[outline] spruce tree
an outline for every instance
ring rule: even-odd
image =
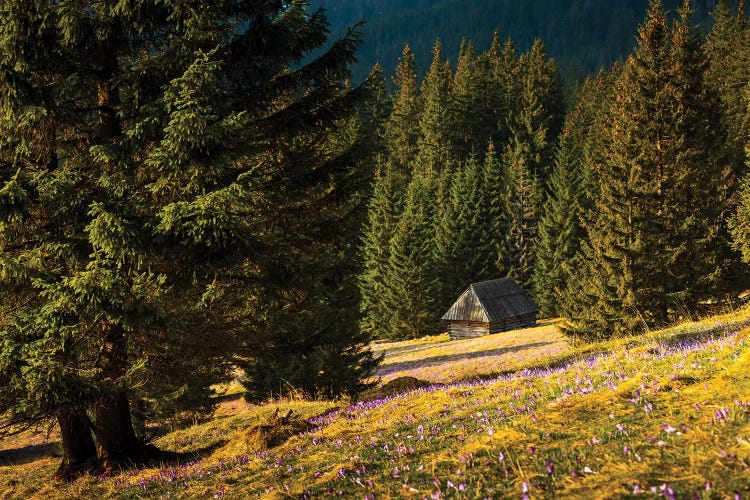
[[[744,165],[744,149],[746,142],[750,140],[750,124],[746,118],[746,107],[744,103],[744,94],[747,83],[750,79],[750,22],[744,9],[744,1],[738,6],[737,11],[733,13],[727,0],[720,0],[712,16],[715,23],[706,38],[705,49],[709,64],[706,74],[706,83],[713,91],[718,93],[723,113],[723,123],[728,135],[726,143],[728,159],[734,173],[739,174]],[[727,186],[733,190],[734,186]]]
[[[732,246],[736,251],[740,252],[743,262],[750,263],[750,174],[746,173],[743,179],[738,194],[737,206],[735,212],[729,220],[729,227],[732,238]],[[748,117],[750,117],[750,81],[747,86],[747,91],[748,101],[747,105]],[[750,141],[746,146],[747,167],[750,167]]]
[[[706,85],[719,96],[719,103],[722,113],[722,124],[727,134],[724,145],[727,167],[723,176],[723,189],[725,197],[734,199],[741,204],[746,193],[745,188],[736,181],[742,178],[745,168],[745,146],[750,140],[750,114],[747,110],[750,96],[746,89],[750,78],[750,22],[745,11],[745,2],[741,1],[734,13],[726,0],[721,0],[712,14],[715,23],[706,38],[704,49],[709,61],[706,77]],[[723,257],[724,267],[724,287],[728,293],[736,293],[747,288],[748,284],[747,274],[737,254],[731,253]],[[732,226],[733,235],[722,236],[728,240],[733,239],[736,244],[736,227]]]
[[[609,70],[601,69],[596,76],[587,78],[581,88],[575,102],[566,115],[562,136],[567,148],[570,148],[572,157],[579,165],[582,195],[580,200],[581,204],[581,220],[585,213],[592,209],[596,197],[597,185],[596,166],[599,161],[597,157],[597,140],[604,135],[604,119],[610,102],[613,98],[613,88],[621,69],[620,64],[616,64]]]
[[[452,122],[450,100],[450,90],[453,74],[449,63],[444,57],[441,43],[437,41],[433,49],[433,59],[430,67],[421,85],[421,96],[423,104],[423,109],[419,120],[420,126],[420,136],[418,144],[418,166],[425,175],[438,178],[443,169],[454,156],[452,149],[453,142],[452,137],[453,132],[450,127]]]
[[[483,91],[490,104],[492,111],[493,124],[494,130],[491,135],[491,142],[496,145],[505,145],[509,139],[508,119],[511,115],[515,100],[515,69],[518,63],[513,45],[510,39],[503,43],[498,32],[495,32],[490,48],[481,57],[488,69],[489,83]]]
[[[230,377],[236,360],[246,360],[249,378],[255,369],[271,379],[281,375],[309,390],[355,392],[374,364],[352,320],[331,324],[319,318],[354,309],[351,230],[359,223],[362,203],[355,194],[367,179],[356,168],[363,141],[349,119],[371,88],[346,89],[343,83],[360,37],[353,31],[308,65],[295,64],[326,41],[325,17],[307,13],[304,2],[210,3],[198,10],[179,4],[6,1],[0,12],[0,62],[3,78],[0,88],[0,312],[0,409],[11,424],[28,425],[55,419],[60,425],[64,454],[58,477],[66,479],[92,466],[96,459],[91,432],[93,428],[103,470],[114,470],[158,456],[157,449],[146,445],[134,430],[130,404],[146,398],[163,402],[186,386],[184,408],[204,407],[211,383]],[[269,352],[307,370],[278,373]],[[305,337],[273,338],[266,333],[281,324],[276,333],[305,331]]]
[[[569,288],[573,287],[573,271],[581,265],[576,258],[580,242],[585,235],[581,224],[584,219],[593,218],[594,204],[598,196],[598,180],[597,171],[598,157],[597,144],[606,128],[604,117],[612,97],[612,88],[619,72],[619,65],[609,71],[601,70],[596,77],[586,79],[571,110],[567,114],[557,153],[555,165],[547,184],[546,200],[540,221],[536,268],[534,274],[534,294],[543,314],[560,315],[566,310],[565,301],[569,300],[577,303],[582,292],[569,293]]]
[[[397,195],[403,188],[396,180],[400,178],[394,174],[392,164],[381,159],[374,181],[373,192],[369,202],[368,218],[363,237],[363,270],[359,280],[362,316],[361,325],[362,330],[376,338],[389,337],[391,306],[387,301],[388,293],[386,279],[390,253],[390,244],[398,219],[402,202]]]
[[[507,174],[507,233],[505,237],[505,250],[498,257],[498,268],[504,269],[524,287],[530,287],[535,263],[537,228],[543,197],[542,186],[552,161],[551,155],[559,133],[562,116],[562,97],[560,80],[554,61],[546,55],[543,44],[539,41],[514,64],[512,46],[509,41],[500,62],[495,68],[509,91],[507,126],[509,130],[510,141],[503,157]]]
[[[533,167],[530,145],[516,137],[504,155],[505,168],[507,172],[507,188],[506,201],[507,233],[505,237],[506,248],[503,257],[505,262],[498,262],[498,267],[507,269],[508,276],[513,277],[523,288],[530,289],[536,258],[536,249],[538,225],[543,193]]]
[[[392,339],[408,339],[436,333],[440,324],[436,316],[437,308],[437,288],[433,247],[433,229],[432,198],[436,189],[431,177],[416,175],[409,184],[404,210],[399,219],[390,242],[389,259],[385,281],[386,300],[390,307],[388,337]]]
[[[555,164],[548,181],[546,201],[542,210],[538,230],[538,242],[536,248],[536,264],[533,275],[533,286],[534,298],[543,316],[557,316],[560,312],[560,302],[567,286],[568,278],[566,267],[573,259],[579,248],[583,233],[580,221],[581,213],[581,202],[584,191],[580,165],[568,140],[563,140],[558,147]]]
[[[688,2],[678,11],[680,16],[670,32],[660,2],[652,0],[646,21],[640,29],[636,52],[628,61],[617,84],[598,148],[599,189],[594,209],[586,222],[587,239],[577,262],[566,312],[569,330],[589,336],[604,336],[636,331],[677,318],[684,309],[692,310],[700,299],[714,291],[719,268],[720,240],[720,212],[727,205],[721,194],[721,129],[715,97],[703,83],[704,60],[700,48],[699,37],[691,23],[691,11]]]
[[[473,154],[482,156],[489,143],[497,133],[496,107],[501,103],[495,94],[497,90],[487,57],[478,57],[471,42],[464,41],[460,53],[455,74],[451,86],[450,104],[452,108],[450,115],[452,121],[449,125],[453,136],[453,148],[456,158],[466,160]]]
[[[672,102],[672,125],[663,132],[657,146],[665,150],[656,158],[663,166],[657,189],[661,199],[655,213],[659,217],[662,228],[655,244],[662,246],[665,260],[664,265],[669,316],[676,320],[680,307],[692,312],[701,300],[714,296],[722,285],[723,262],[728,254],[728,244],[724,229],[724,218],[729,206],[726,189],[727,183],[735,184],[735,176],[725,172],[726,158],[724,147],[726,139],[718,95],[704,80],[708,64],[703,49],[703,34],[696,27],[691,3],[686,0],[681,8],[677,9],[678,19],[673,23],[669,56],[670,80],[666,89]]]
[[[657,249],[645,246],[648,238],[656,235],[647,202],[658,198],[655,186],[648,178],[657,165],[642,161],[641,156],[655,150],[654,140],[660,136],[658,128],[668,120],[670,112],[663,86],[668,80],[668,31],[666,15],[658,1],[652,1],[645,23],[639,28],[638,45],[634,54],[628,60],[621,76],[617,83],[598,145],[601,163],[597,165],[599,186],[593,209],[585,222],[587,237],[573,267],[572,283],[567,292],[569,300],[565,300],[566,332],[591,338],[609,336],[637,331],[642,324],[641,316],[650,312],[662,318],[664,302],[649,304],[650,311],[643,311],[647,303],[645,296],[650,291],[650,260]]]
[[[385,125],[385,140],[390,160],[395,168],[394,174],[401,177],[402,185],[407,186],[413,167],[413,163],[418,153],[418,145],[420,134],[420,119],[422,108],[422,104],[418,88],[414,54],[408,44],[404,48],[393,78],[393,82],[396,86],[392,101],[392,110],[390,116]]]
[[[483,232],[487,227],[483,224],[485,214],[481,213],[484,191],[483,166],[473,154],[467,161],[459,165],[449,180],[448,195],[440,205],[439,215],[436,221],[435,238],[436,261],[441,288],[440,310],[446,310],[469,283],[481,281],[486,274],[485,266],[488,258],[495,255],[489,255],[484,246]]]
[[[517,141],[526,142],[529,147],[529,156],[527,160],[533,173],[543,183],[553,164],[555,145],[563,123],[564,106],[561,80],[554,60],[547,55],[542,41],[537,40],[529,51],[521,56],[519,63],[516,96],[517,102],[513,114],[510,118],[510,128]]]
[[[506,145],[510,139],[512,121],[519,111],[519,98],[522,80],[520,76],[521,69],[512,40],[508,38],[503,44],[500,43],[499,34],[496,33],[488,53],[489,63],[497,91],[494,95],[499,100],[496,105],[497,134],[492,141],[497,145]]]
[[[481,281],[492,279],[508,275],[506,243],[505,238],[508,229],[509,217],[508,209],[509,203],[508,175],[505,162],[498,156],[494,143],[489,143],[482,167],[482,186],[479,210],[482,228],[477,236],[482,241],[482,261],[479,265],[480,273],[477,279]]]

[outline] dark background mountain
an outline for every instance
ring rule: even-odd
[[[636,30],[648,7],[648,0],[356,0],[312,0],[312,8],[325,7],[334,38],[359,20],[365,20],[366,43],[358,50],[359,62],[353,69],[354,82],[361,81],[375,63],[380,62],[388,76],[392,74],[404,44],[408,42],[415,53],[418,72],[423,75],[429,64],[435,39],[440,39],[450,60],[455,65],[462,38],[470,38],[479,52],[489,47],[494,31],[499,31],[503,38],[511,37],[518,51],[526,51],[537,37],[543,41],[549,54],[557,60],[565,79],[577,79],[625,56],[634,47]],[[707,30],[711,24],[711,14],[718,0],[693,0],[697,18]],[[681,0],[664,0],[664,8],[672,11],[681,4]]]

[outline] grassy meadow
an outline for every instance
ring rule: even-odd
[[[186,463],[128,472],[112,478],[84,478],[69,485],[49,481],[60,459],[49,455],[56,452],[54,434],[27,433],[0,443],[0,499],[42,498],[317,498],[329,496],[371,498],[750,498],[750,309],[736,312],[639,336],[580,346],[569,346],[550,321],[536,328],[470,340],[450,341],[441,335],[416,341],[374,345],[375,350],[386,355],[379,374],[384,382],[407,375],[431,381],[429,386],[356,404],[339,401],[275,401],[256,406],[231,397],[239,388],[229,387],[212,420],[167,434],[155,442],[165,450],[205,452]],[[296,434],[278,446],[264,448],[256,426],[290,410],[311,423],[310,430]]]
[[[409,376],[437,383],[450,383],[480,377],[486,377],[534,365],[544,364],[571,351],[566,339],[556,326],[557,320],[544,320],[539,322],[536,328],[522,329],[499,334],[476,338],[451,341],[447,333],[415,340],[385,343],[375,343],[372,351],[385,356],[376,374],[384,384],[398,377]]]

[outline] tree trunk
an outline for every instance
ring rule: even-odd
[[[159,456],[158,450],[152,445],[146,446],[136,435],[132,421],[127,389],[122,387],[121,380],[126,375],[128,364],[128,353],[127,336],[119,324],[104,324],[106,329],[105,348],[100,359],[103,380],[109,383],[109,392],[95,404],[96,421],[94,430],[100,450],[101,465],[106,475],[121,469],[145,464],[149,459]],[[109,143],[122,133],[117,113],[120,103],[119,91],[114,78],[118,64],[117,56],[118,38],[113,35],[101,48],[101,62],[104,78],[98,84],[98,102],[100,121],[97,139],[103,143]]]
[[[62,437],[63,459],[53,479],[60,481],[69,481],[84,474],[95,471],[97,464],[97,451],[92,437],[90,421],[85,411],[79,410],[62,412],[58,417],[58,421]]]
[[[159,458],[160,452],[156,447],[144,443],[136,436],[131,419],[130,406],[127,395],[124,391],[115,391],[110,396],[99,401],[96,405],[96,420],[95,433],[100,449],[101,466],[105,474],[110,474],[122,469],[144,465],[151,460]]]
[[[95,404],[96,420],[94,430],[99,447],[101,464],[105,473],[111,473],[121,469],[142,465],[159,456],[158,449],[151,445],[146,445],[137,437],[133,426],[127,390],[120,387],[120,382],[127,372],[127,337],[122,328],[115,324],[107,324],[107,328],[105,348],[100,359],[103,379],[110,384],[109,392]]]

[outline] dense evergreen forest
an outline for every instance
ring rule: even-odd
[[[648,7],[648,0],[529,0],[525,1],[505,0],[313,0],[311,5],[325,8],[334,35],[341,35],[346,28],[361,20],[365,21],[366,40],[358,53],[359,63],[353,66],[355,81],[361,81],[376,62],[382,64],[387,74],[392,74],[401,50],[407,42],[415,52],[418,75],[423,75],[429,66],[431,45],[438,38],[448,50],[449,59],[455,64],[455,50],[464,38],[471,38],[479,51],[488,49],[494,32],[498,31],[502,38],[511,37],[519,50],[528,51],[535,39],[541,39],[558,64],[564,78],[581,79],[588,73],[596,73],[602,66],[608,67],[616,60],[624,58],[635,44],[634,34]],[[709,13],[714,11],[718,0],[696,0],[691,3],[696,12],[694,19],[707,29],[713,24]],[[672,11],[681,4],[681,0],[664,0],[665,9]]]
[[[393,78],[392,111],[383,128],[383,141],[364,240],[364,270],[360,280],[364,331],[379,337],[402,338],[438,333],[443,326],[436,321],[469,283],[511,275],[534,296],[546,316],[564,315],[569,334],[590,338],[635,332],[667,324],[733,297],[748,284],[748,273],[732,246],[748,255],[748,183],[737,193],[740,178],[745,175],[750,126],[750,28],[743,6],[732,9],[726,1],[718,4],[712,31],[705,37],[688,2],[671,14],[653,1],[637,32],[637,45],[626,61],[587,79],[570,109],[565,110],[558,66],[539,39],[526,51],[518,52],[512,41],[496,35],[488,50],[478,53],[469,41],[462,44],[454,71],[440,42],[434,44],[432,62],[420,85],[414,51],[407,44]]]

